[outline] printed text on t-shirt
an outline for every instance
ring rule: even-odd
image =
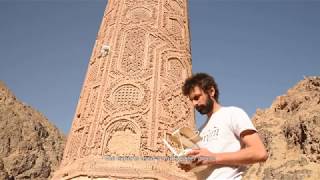
[[[210,129],[206,132],[205,133],[202,137],[202,142],[208,142],[214,140],[216,140],[219,134],[219,128],[215,127],[212,127],[214,128]]]

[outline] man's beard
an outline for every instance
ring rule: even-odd
[[[209,96],[205,105],[195,106],[197,107],[195,107],[198,112],[203,115],[206,114],[207,114],[212,111],[213,107],[213,103],[214,103],[212,99],[211,99]]]

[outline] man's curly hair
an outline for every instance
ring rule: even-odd
[[[218,86],[213,77],[205,73],[197,73],[186,79],[182,88],[183,94],[186,96],[190,95],[190,94],[194,87],[198,86],[200,88],[206,93],[209,93],[209,90],[213,87],[215,90],[214,98],[218,103],[219,101],[219,91]]]

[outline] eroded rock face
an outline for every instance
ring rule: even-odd
[[[1,158],[0,159],[0,179],[7,180],[9,179],[9,176],[7,172],[4,167],[4,164]]]
[[[266,163],[256,164],[250,167],[245,175],[245,179],[279,179],[283,180],[318,179],[320,178],[320,120],[320,77],[307,77],[295,86],[288,90],[287,94],[277,97],[269,109],[262,110],[258,110],[253,118],[253,120],[267,148],[269,154],[269,158]]]
[[[49,178],[57,167],[61,160],[65,141],[65,136],[40,113],[29,106],[17,100],[16,98],[4,84],[0,80],[0,179],[45,179]]]

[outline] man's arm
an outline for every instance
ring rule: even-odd
[[[206,149],[196,149],[188,153],[188,155],[193,156],[198,159],[197,164],[200,165],[206,164],[219,165],[244,165],[251,164],[259,162],[263,162],[267,160],[268,156],[268,155],[262,142],[259,136],[255,131],[251,130],[245,130],[240,134],[240,138],[242,142],[245,146],[244,148],[236,152],[220,153],[213,153]]]

